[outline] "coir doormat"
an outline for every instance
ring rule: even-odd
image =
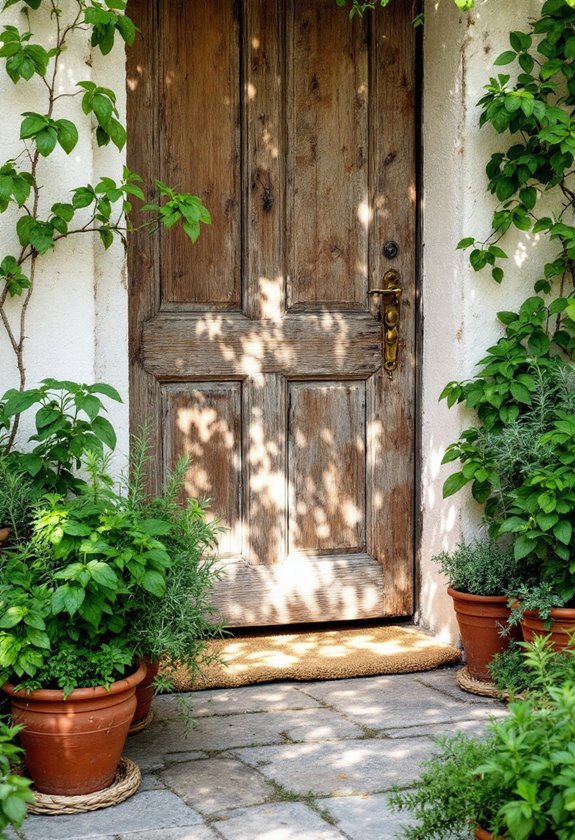
[[[177,671],[174,688],[179,691],[232,687],[279,680],[322,680],[424,671],[459,663],[462,659],[459,650],[428,635],[414,626],[377,625],[373,626],[299,632],[281,631],[268,635],[257,633],[238,635],[211,642],[210,653],[218,653],[224,665],[217,662],[205,667],[203,675],[192,682],[187,671]]]

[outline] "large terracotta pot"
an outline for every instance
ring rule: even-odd
[[[521,621],[524,641],[530,642],[536,636],[550,636],[550,641],[554,649],[558,650],[566,647],[569,641],[569,634],[575,632],[575,608],[553,608],[550,612],[551,623],[542,619],[537,610],[529,610],[524,612]]]
[[[145,659],[146,672],[145,677],[136,689],[136,709],[132,721],[132,727],[137,726],[148,717],[150,711],[155,689],[153,683],[159,671],[159,662],[153,663]]]
[[[25,726],[19,737],[25,752],[26,767],[36,789],[43,793],[68,796],[85,794],[104,789],[112,784],[136,706],[135,691],[137,684],[144,678],[146,670],[143,663],[135,673],[126,678],[113,683],[108,690],[102,687],[76,689],[65,700],[61,690],[42,689],[29,692],[15,690],[14,686],[8,683],[2,689],[11,697],[11,712],[14,722]]]
[[[490,682],[491,678],[487,669],[487,665],[495,654],[503,652],[508,645],[511,638],[520,638],[519,628],[512,628],[509,635],[501,636],[500,628],[506,625],[510,613],[507,596],[479,596],[461,592],[449,587],[448,592],[453,600],[469,672],[473,679]]]

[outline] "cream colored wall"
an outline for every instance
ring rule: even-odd
[[[473,15],[459,15],[451,0],[427,0],[424,55],[423,294],[424,324],[422,418],[422,527],[419,620],[447,638],[456,636],[450,602],[430,560],[434,553],[453,546],[462,535],[477,529],[478,515],[465,491],[443,502],[440,489],[449,469],[439,467],[444,447],[455,438],[466,419],[463,413],[436,401],[445,382],[470,375],[487,342],[498,335],[495,311],[512,307],[524,292],[533,244],[525,235],[514,252],[509,276],[499,289],[487,276],[473,274],[456,244],[465,235],[487,233],[492,204],[485,194],[484,164],[496,141],[487,128],[478,132],[478,112],[475,107],[492,60],[506,46],[507,32],[517,27],[540,5],[539,0],[522,0],[520,21],[516,2],[499,0],[479,0]],[[124,254],[117,245],[108,253],[88,238],[76,237],[43,259],[30,316],[26,359],[30,385],[47,375],[92,381],[99,379],[113,383],[126,398],[123,406],[113,409],[112,418],[119,432],[119,453],[127,452],[128,430],[127,299]],[[121,158],[112,149],[98,150],[89,131],[83,128],[78,146],[68,158],[60,151],[42,164],[42,179],[58,186],[58,194],[43,193],[43,204],[65,199],[69,188],[96,178],[98,172],[121,171]],[[13,86],[3,72],[0,76],[0,146],[3,158],[16,151],[21,111],[44,109],[42,84]],[[105,58],[90,55],[88,41],[79,37],[62,60],[62,79],[93,79],[122,91],[124,74],[124,55],[121,47]],[[9,387],[15,384],[15,371],[4,336],[0,330],[0,386]],[[62,116],[71,116],[84,125],[78,99],[63,99],[58,106]],[[0,223],[0,252],[12,253],[14,242],[5,216]],[[43,42],[50,23],[45,19],[36,31]],[[20,13],[13,8],[2,19],[17,21]]]
[[[445,448],[473,418],[460,409],[448,410],[445,402],[438,403],[438,396],[447,381],[468,378],[489,344],[501,334],[495,312],[512,308],[529,293],[534,278],[530,274],[533,251],[537,244],[529,234],[511,235],[503,244],[510,256],[503,285],[497,287],[487,271],[476,275],[470,268],[465,253],[454,249],[461,238],[472,235],[482,238],[487,235],[494,202],[486,192],[485,163],[502,141],[488,127],[478,130],[479,111],[476,105],[498,54],[508,47],[508,32],[522,27],[541,5],[540,0],[525,0],[520,4],[498,0],[479,0],[472,15],[459,15],[451,0],[428,1],[425,5],[423,136],[423,265],[422,288],[424,317],[422,419],[422,519],[419,615],[421,622],[446,637],[457,636],[451,602],[431,560],[435,553],[453,547],[463,535],[468,536],[479,530],[481,512],[466,489],[448,499],[442,500],[442,483],[456,465],[439,465]]]
[[[123,248],[116,245],[107,253],[91,235],[71,237],[39,260],[35,288],[29,312],[25,358],[29,387],[48,376],[90,382],[102,380],[112,383],[123,395],[126,402],[120,407],[110,406],[112,419],[119,431],[118,453],[127,453],[127,298]],[[40,206],[47,214],[54,201],[70,201],[70,190],[79,185],[96,182],[101,173],[121,178],[123,155],[109,149],[99,150],[82,111],[80,98],[65,97],[57,102],[54,116],[72,118],[80,130],[80,140],[69,157],[59,147],[49,158],[40,160],[39,180],[46,185],[41,194]],[[6,74],[3,65],[0,74],[0,155],[2,160],[20,154],[19,132],[21,113],[28,110],[46,113],[46,88],[39,79],[14,85]],[[121,45],[107,58],[93,56],[86,35],[79,34],[61,58],[60,89],[74,81],[93,80],[112,87],[120,92],[120,107],[124,112],[124,52]],[[5,331],[0,328],[0,391],[17,385],[16,369]],[[0,260],[7,254],[17,254],[18,245],[14,232],[15,215],[0,217]],[[54,29],[48,15],[40,11],[31,15],[31,26],[36,42],[46,43]],[[24,16],[16,6],[2,14],[2,23],[18,25],[20,29],[28,28]],[[14,324],[19,316],[20,301],[15,300],[9,308],[9,317]],[[23,436],[31,432],[25,426]]]

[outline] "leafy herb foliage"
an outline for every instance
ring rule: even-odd
[[[21,758],[22,750],[16,743],[17,736],[22,727],[8,725],[4,720],[0,719],[0,836],[5,836],[3,832],[9,826],[16,828],[20,827],[26,815],[26,803],[34,801],[34,797],[30,789],[31,781],[22,776],[14,773],[11,768]]]
[[[526,571],[523,563],[515,559],[512,551],[507,550],[483,537],[468,543],[460,543],[453,552],[443,552],[433,558],[442,574],[446,575],[452,588],[461,592],[482,596],[504,595],[509,591],[517,588],[525,581]]]
[[[540,562],[542,583],[550,585],[566,605],[575,597],[575,480],[572,466],[575,461],[575,402],[574,398],[575,318],[575,227],[573,215],[575,196],[569,183],[575,159],[575,141],[571,135],[575,94],[575,7],[566,0],[545,0],[540,15],[526,30],[510,33],[510,47],[495,60],[498,67],[513,64],[513,74],[499,74],[491,78],[481,101],[481,124],[490,124],[499,134],[508,136],[504,149],[493,154],[486,168],[489,189],[499,200],[486,241],[467,236],[458,246],[470,250],[470,262],[475,271],[488,267],[495,282],[502,282],[507,255],[499,243],[511,228],[547,237],[556,250],[534,278],[534,294],[527,298],[517,312],[498,312],[505,333],[479,363],[479,372],[468,382],[450,382],[440,395],[451,406],[459,402],[477,413],[479,426],[466,429],[445,454],[444,463],[460,460],[461,468],[443,484],[446,498],[470,483],[474,498],[484,506],[492,537],[511,534],[516,559]],[[543,194],[556,211],[540,210]]]

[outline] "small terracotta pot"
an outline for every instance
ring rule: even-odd
[[[476,840],[499,840],[501,839],[496,837],[492,834],[479,827],[475,830],[475,836]]]
[[[0,527],[0,547],[7,541],[10,534],[10,528],[6,527]]]
[[[472,678],[486,682],[492,680],[486,667],[494,655],[504,651],[512,638],[520,638],[519,628],[511,628],[509,635],[500,635],[500,628],[506,625],[510,614],[507,596],[478,596],[460,592],[449,587],[448,592],[453,600],[469,672]]]
[[[569,640],[569,634],[575,632],[575,608],[552,608],[550,612],[551,624],[541,618],[538,611],[534,610],[525,611],[520,622],[524,640],[529,642],[536,636],[550,636],[550,641],[555,651],[567,647]]]
[[[153,683],[159,671],[159,662],[153,663],[145,659],[143,663],[146,667],[146,674],[143,680],[136,688],[136,710],[132,722],[132,727],[141,723],[149,714],[155,690]]]
[[[68,796],[85,794],[104,789],[112,784],[136,706],[135,691],[137,684],[143,680],[147,669],[143,663],[135,673],[126,678],[113,683],[108,690],[102,687],[76,689],[65,700],[61,690],[42,689],[29,692],[16,690],[9,682],[1,688],[11,697],[11,712],[14,723],[25,725],[19,737],[25,752],[26,767],[36,789],[43,793]]]

